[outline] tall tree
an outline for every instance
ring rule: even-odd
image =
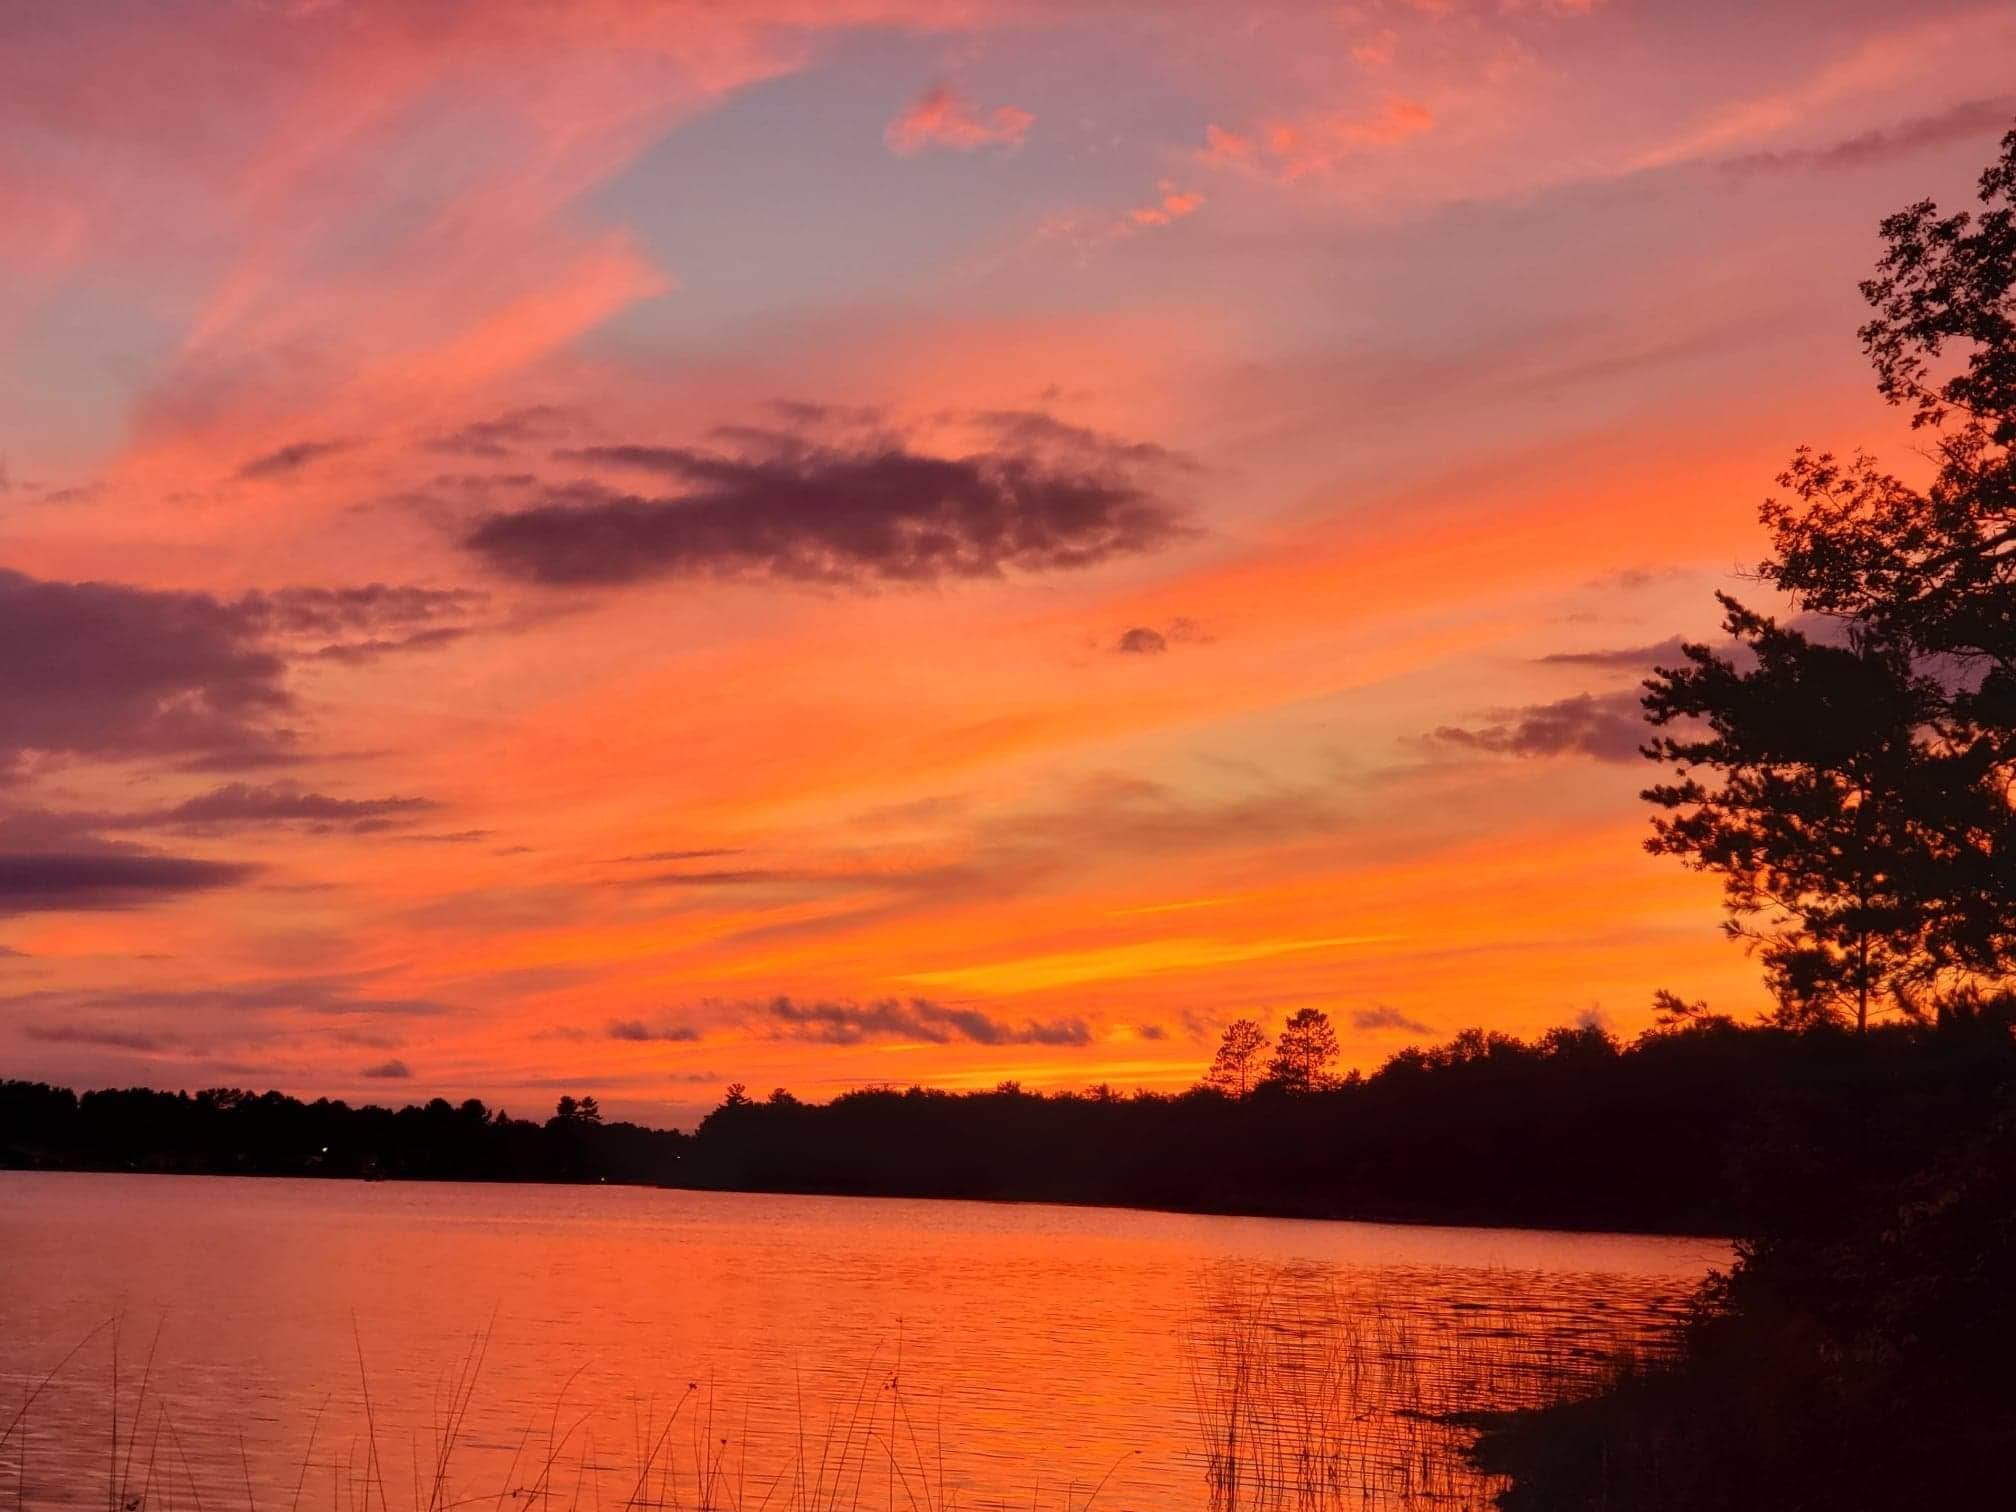
[[[1267,1082],[1286,1090],[1300,1092],[1319,1090],[1333,1082],[1332,1068],[1339,1054],[1338,1038],[1328,1018],[1320,1009],[1302,1008],[1289,1018],[1277,1041],[1274,1056],[1268,1067]]]
[[[1647,685],[1647,717],[1662,730],[1647,750],[1678,770],[1645,796],[1665,811],[1649,847],[1723,874],[1732,933],[1758,941],[1784,1016],[1796,1021],[1849,1016],[1862,1026],[1881,999],[1914,1011],[1927,989],[2006,979],[2016,963],[2016,497],[2016,213],[2016,130],[1980,182],[1984,213],[1943,216],[1926,200],[1884,221],[1885,254],[1862,292],[1875,313],[1860,333],[1884,396],[1938,434],[1935,477],[1923,492],[1882,471],[1875,461],[1800,450],[1762,511],[1774,552],[1757,570],[1802,616],[1784,625],[1723,597],[1730,654],[1690,644],[1683,667],[1659,670]]]
[[[1259,1080],[1262,1058],[1267,1046],[1266,1037],[1256,1022],[1242,1017],[1226,1027],[1212,1064],[1204,1079],[1206,1085],[1227,1095],[1244,1098]]]
[[[1845,647],[1826,644],[1754,612],[1724,594],[1725,630],[1738,649],[1732,654],[1688,644],[1685,665],[1656,672],[1644,700],[1650,722],[1675,731],[1654,737],[1650,753],[1675,765],[1675,780],[1650,787],[1644,796],[1662,810],[1647,848],[1722,874],[1730,935],[1757,944],[1784,1021],[1802,1024],[1847,1017],[1866,1027],[1872,1003],[1913,1000],[1933,968],[1926,940],[1935,915],[1914,882],[1933,864],[1915,824],[1936,760],[1923,745],[1922,732],[1936,702],[1936,689],[1897,648],[1862,638]]]

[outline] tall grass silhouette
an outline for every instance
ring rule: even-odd
[[[362,1432],[341,1448],[321,1439],[322,1408],[313,1417],[290,1494],[262,1499],[240,1430],[232,1446],[242,1477],[223,1506],[233,1512],[341,1512],[457,1512],[486,1505],[493,1512],[928,1512],[959,1512],[965,1504],[948,1478],[941,1425],[921,1412],[902,1375],[900,1347],[886,1360],[880,1350],[842,1392],[822,1404],[808,1400],[799,1379],[792,1446],[779,1461],[751,1462],[748,1402],[730,1400],[710,1382],[687,1381],[666,1400],[630,1401],[627,1446],[596,1439],[595,1424],[612,1416],[606,1405],[570,1401],[580,1368],[559,1385],[547,1412],[522,1424],[503,1474],[486,1485],[466,1481],[458,1464],[494,1327],[493,1320],[436,1383],[427,1433],[395,1445],[382,1425],[361,1330],[354,1332]],[[115,1512],[217,1512],[219,1445],[202,1461],[195,1459],[154,1379],[156,1350],[152,1344],[130,1404],[121,1371],[121,1326],[115,1318],[93,1329],[24,1389],[22,1402],[0,1429],[0,1477],[10,1470],[16,1512],[35,1506],[89,1507],[95,1502]],[[101,1488],[74,1467],[90,1460],[73,1452],[30,1492],[28,1427],[37,1403],[89,1346],[109,1336]],[[1040,1512],[1093,1512],[1128,1456],[1122,1455],[1096,1480],[1042,1496],[1039,1460],[1030,1506]]]
[[[1621,1321],[1560,1313],[1510,1300],[1434,1313],[1374,1288],[1348,1290],[1325,1269],[1288,1266],[1258,1277],[1243,1269],[1211,1277],[1203,1286],[1188,1334],[1187,1360],[1208,1506],[1215,1512],[1403,1512],[1432,1507],[1460,1512],[1491,1507],[1504,1482],[1479,1470],[1467,1454],[1482,1416],[1593,1395],[1639,1361],[1670,1350],[1669,1335],[1656,1319]]]
[[[478,1432],[471,1420],[494,1334],[494,1318],[436,1379],[422,1426],[400,1434],[384,1418],[363,1332],[353,1326],[356,1379],[338,1385],[314,1410],[290,1485],[255,1475],[243,1425],[190,1438],[159,1385],[158,1328],[132,1382],[117,1319],[94,1328],[47,1371],[25,1381],[21,1403],[0,1428],[0,1503],[138,1512],[424,1512],[921,1512],[957,1512],[1012,1505],[975,1498],[950,1475],[939,1405],[909,1388],[901,1342],[811,1393],[794,1372],[791,1401],[760,1404],[788,1433],[751,1434],[751,1402],[698,1378],[626,1403],[579,1400],[580,1367],[558,1384],[548,1405],[500,1439],[495,1424]],[[1667,1348],[1656,1313],[1618,1317],[1550,1306],[1498,1276],[1484,1301],[1351,1286],[1328,1268],[1288,1265],[1257,1273],[1245,1266],[1205,1274],[1183,1335],[1193,1417],[1180,1469],[1194,1474],[1192,1504],[1221,1512],[1462,1512],[1489,1507],[1503,1483],[1477,1469],[1467,1452],[1481,1416],[1591,1395]],[[1018,1505],[1040,1512],[1095,1512],[1167,1504],[1129,1484],[1130,1452],[1075,1482],[1033,1442]],[[106,1347],[102,1424],[70,1422],[31,1478],[29,1423],[59,1375],[97,1376],[85,1364]],[[325,1412],[340,1395],[350,1434],[325,1432]],[[103,1435],[103,1455],[78,1441]]]

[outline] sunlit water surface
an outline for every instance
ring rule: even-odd
[[[1227,1360],[1329,1337],[1341,1320],[1381,1356],[1475,1362],[1475,1348],[1589,1359],[1658,1328],[1728,1250],[1712,1241],[1190,1216],[1108,1209],[556,1187],[0,1173],[0,1426],[74,1345],[117,1317],[118,1447],[114,1450],[113,1328],[89,1338],[0,1447],[0,1502],[108,1507],[108,1481],[148,1509],[304,1506],[335,1512],[450,1504],[618,1510],[629,1499],[679,1506],[716,1506],[1081,1507],[1104,1476],[1098,1508],[1205,1508],[1213,1420],[1224,1421]],[[458,1380],[474,1382],[444,1482],[434,1469]],[[1333,1398],[1339,1351],[1330,1347],[1329,1375],[1291,1359],[1296,1393]],[[1335,1505],[1381,1502],[1370,1486],[1332,1488]],[[1394,1389],[1352,1365],[1360,1397]],[[1358,1402],[1342,1415],[1357,1422],[1399,1403]],[[478,1370],[470,1371],[471,1342],[488,1333]],[[140,1375],[159,1334],[144,1404]]]

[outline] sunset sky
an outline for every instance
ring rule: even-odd
[[[1475,1023],[1524,1033],[1589,1016],[1634,1034],[1661,986],[1742,1014],[1761,1005],[1756,965],[1719,936],[1716,883],[1644,854],[1635,682],[1763,552],[1754,511],[1795,444],[1869,448],[1911,473],[1908,433],[1875,394],[1854,337],[1880,216],[1925,195],[1960,203],[2016,113],[2016,4],[1465,0],[1263,5],[899,0],[16,0],[0,18],[0,1073],[75,1084],[248,1085],[379,1101],[478,1096],[528,1115],[575,1091],[644,1122],[687,1122],[733,1079],[819,1098],[864,1082],[1174,1087],[1193,1081],[1226,1019],[1324,1008],[1356,1065]]]

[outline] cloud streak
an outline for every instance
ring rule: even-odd
[[[1089,1027],[1080,1019],[1006,1021],[972,1008],[952,1008],[924,998],[887,998],[865,1003],[830,1001],[802,1002],[779,996],[761,1011],[773,1037],[844,1046],[873,1042],[946,1044],[960,1041],[988,1046],[1019,1045],[1074,1047],[1091,1043]]]
[[[2016,94],[1965,102],[1943,111],[1910,119],[1891,127],[1874,129],[1822,146],[1751,153],[1727,159],[1721,165],[1725,171],[1740,175],[1809,171],[1852,170],[1912,153],[1977,138],[1985,143],[2007,128],[2016,112]]]
[[[413,818],[440,806],[431,800],[415,797],[352,799],[334,797],[285,782],[262,784],[233,782],[166,808],[123,817],[117,827],[157,827],[198,830],[267,824],[304,824],[312,827],[367,833]]]
[[[606,1028],[607,1037],[614,1040],[638,1043],[690,1043],[699,1041],[703,1035],[697,1027],[686,1024],[651,1024],[639,1019],[620,1019],[610,1021]]]
[[[131,908],[234,885],[254,875],[254,866],[167,855],[118,852],[0,852],[0,915],[34,912],[93,911]]]

